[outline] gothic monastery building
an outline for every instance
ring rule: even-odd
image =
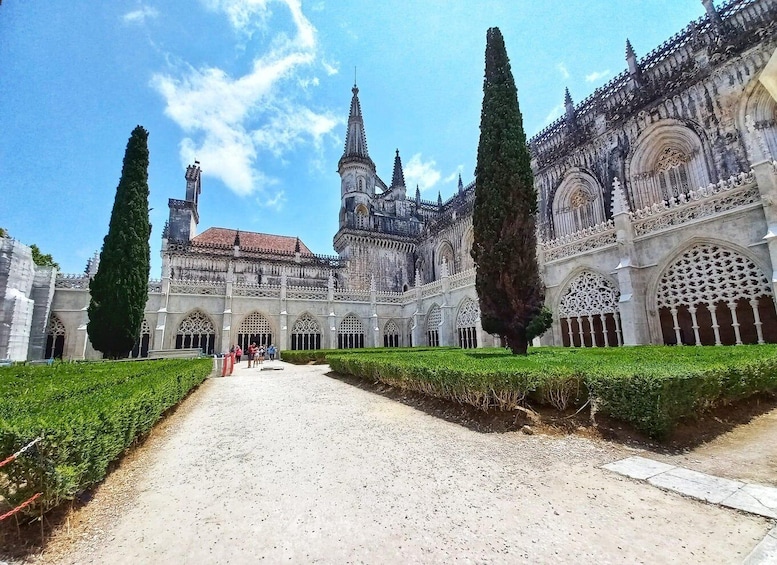
[[[655,343],[701,345],[777,342],[775,299],[777,264],[777,0],[731,0],[717,9],[711,0],[701,0],[707,13],[642,58],[626,43],[626,69],[576,106],[566,92],[565,114],[529,141],[539,203],[537,254],[554,325],[541,339],[543,345],[598,347]],[[354,85],[343,155],[338,162],[341,204],[333,256],[314,255],[299,238],[212,227],[197,233],[201,173],[198,162],[187,168],[185,199],[169,199],[170,216],[162,237],[162,279],[151,281],[141,339],[133,355],[146,355],[149,350],[199,347],[207,353],[227,351],[232,344],[273,343],[281,349],[455,345],[467,348],[498,345],[498,339],[481,331],[471,251],[475,183],[459,181],[458,192],[446,201],[423,201],[417,188],[408,195],[398,150],[389,183],[381,179],[369,154],[358,89]],[[91,262],[85,275],[62,275],[34,266],[21,243],[0,239],[0,291],[5,291],[0,329],[0,358],[96,358],[86,333],[89,279],[97,265]]]

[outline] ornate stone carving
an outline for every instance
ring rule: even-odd
[[[620,293],[612,282],[600,274],[590,271],[584,271],[570,282],[560,302],[558,312],[560,317],[574,317],[598,315],[617,312]]]
[[[291,331],[292,334],[321,334],[321,328],[317,320],[313,316],[308,313],[303,313],[295,322]]]
[[[215,328],[211,319],[197,309],[184,319],[179,326],[177,334],[190,335],[213,334],[215,333]]]
[[[664,307],[710,305],[720,302],[732,303],[742,298],[750,300],[772,295],[768,279],[751,260],[731,250],[712,244],[697,244],[686,251],[665,270],[660,279],[657,295],[657,306]]]
[[[457,329],[472,327],[474,327],[480,318],[480,311],[477,302],[471,299],[465,299],[461,306],[457,315],[456,324]]]

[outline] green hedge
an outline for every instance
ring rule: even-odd
[[[534,348],[527,357],[513,356],[503,349],[463,350],[428,350],[412,354],[387,350],[358,353],[329,352],[326,357],[333,370],[486,409],[510,410],[525,400],[553,406],[561,410],[571,406],[581,406],[589,397],[597,410],[629,423],[651,437],[662,439],[668,436],[681,418],[696,416],[713,407],[764,392],[777,392],[777,345],[727,347],[669,347],[655,346],[592,349]]]
[[[382,354],[389,351],[395,354],[408,353],[417,353],[429,351],[454,350],[458,348],[446,347],[442,348],[422,347],[415,348],[394,348],[390,349],[384,348],[339,349],[299,350],[284,350],[282,353],[282,360],[294,364],[324,364],[328,363],[327,359],[329,355],[372,354]]]
[[[0,469],[7,479],[7,490],[1,494],[12,504],[25,500],[37,492],[44,493],[35,509],[51,509],[64,500],[68,500],[105,477],[109,464],[117,459],[139,436],[148,433],[164,412],[175,405],[208,376],[212,369],[212,359],[68,364],[58,363],[51,366],[21,366],[0,369],[0,458],[15,452],[34,438],[42,436],[44,440],[36,446],[37,450]]]

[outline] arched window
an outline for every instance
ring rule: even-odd
[[[254,343],[258,346],[263,345],[266,347],[273,343],[272,334],[269,322],[265,316],[258,312],[253,312],[244,318],[240,326],[238,333],[238,343],[243,350],[247,350],[250,345]]]
[[[364,348],[364,331],[362,322],[353,314],[349,314],[341,321],[338,332],[338,349]]]
[[[364,204],[358,204],[355,209],[355,215],[357,227],[359,229],[369,229],[369,211]]]
[[[133,358],[143,357],[148,357],[151,335],[150,326],[145,318],[142,321],[140,334],[136,342],[130,355]]]
[[[621,345],[622,341],[618,304],[620,294],[614,283],[602,275],[591,271],[583,271],[570,282],[562,295],[558,309],[564,346],[579,347],[589,347]]]
[[[473,300],[467,297],[462,303],[459,309],[457,316],[456,324],[458,336],[459,346],[464,349],[477,348],[477,337],[476,324],[480,317],[480,312],[478,304]]]
[[[657,203],[676,201],[687,195],[689,191],[708,185],[710,181],[704,150],[701,139],[694,131],[682,124],[675,122],[658,123],[646,131],[637,142],[636,148],[630,162],[630,191],[632,210],[639,210]]]
[[[295,322],[292,328],[291,337],[291,350],[316,350],[321,348],[321,328],[318,322],[313,316],[308,313],[303,313]]]
[[[427,335],[427,346],[436,347],[440,345],[439,329],[442,322],[442,313],[440,307],[436,304],[432,306],[427,315],[426,331]]]
[[[666,268],[659,280],[657,295],[657,303],[664,342],[668,344],[723,345],[772,342],[777,341],[777,318],[769,281],[762,271],[749,259],[733,250],[709,243],[692,245]]]
[[[200,348],[205,354],[213,354],[215,347],[215,327],[211,319],[199,310],[195,310],[182,320],[176,335],[175,349]]]
[[[601,187],[595,178],[586,172],[575,169],[568,173],[560,185],[553,200],[554,237],[559,237],[577,232],[583,229],[597,225],[606,220]]]
[[[401,343],[400,337],[400,333],[399,329],[397,325],[393,320],[390,320],[385,324],[383,333],[384,343],[384,347],[400,347]]]
[[[438,262],[437,274],[440,279],[443,275],[443,266],[444,264],[448,275],[456,274],[455,267],[454,254],[452,246],[449,241],[444,241],[438,248],[437,256]]]
[[[66,333],[64,324],[56,315],[51,314],[48,325],[47,332],[47,338],[44,358],[49,359],[55,358],[60,359],[63,357]]]
[[[777,103],[762,84],[755,77],[756,84],[743,106],[740,126],[744,139],[748,140],[748,151],[751,163],[762,158],[777,160]],[[764,148],[769,155],[762,155]]]

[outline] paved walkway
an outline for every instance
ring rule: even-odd
[[[40,560],[70,563],[358,563],[741,563],[773,526],[768,519],[697,501],[613,474],[600,468],[634,453],[623,447],[576,437],[477,433],[327,376],[321,366],[296,367],[275,362],[283,371],[262,371],[240,367],[232,377],[209,380],[131,457],[107,480],[84,511],[87,517],[68,553],[57,552]]]
[[[643,480],[657,487],[707,502],[770,518],[777,519],[777,487],[748,483],[714,476],[638,456],[634,456],[602,466],[603,468],[634,479]],[[777,564],[777,526],[764,538],[744,562],[748,565],[764,565]]]

